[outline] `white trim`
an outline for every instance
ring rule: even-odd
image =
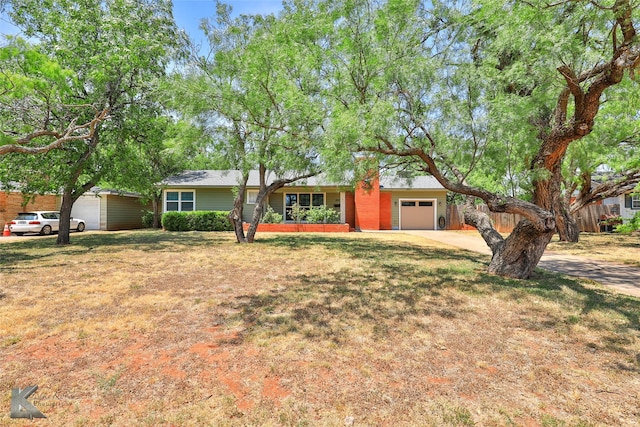
[[[247,190],[246,196],[246,204],[256,204],[259,191],[257,190]]]
[[[163,212],[170,212],[167,209],[167,203],[171,202],[174,203],[178,202],[178,207],[177,211],[180,212],[182,211],[182,202],[193,202],[193,208],[192,212],[196,210],[196,189],[174,189],[170,188],[163,191]],[[178,201],[173,201],[175,200],[169,201],[167,199],[167,192],[178,192]],[[188,192],[193,193],[193,200],[188,200],[182,201],[182,193],[186,193]]]
[[[414,201],[418,202],[425,201],[429,201],[433,203],[434,219],[433,223],[434,225],[433,231],[438,229],[437,217],[437,213],[438,199],[413,198],[402,198],[398,200],[398,229],[402,231],[402,201]]]

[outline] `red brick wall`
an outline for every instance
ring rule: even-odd
[[[380,230],[380,195],[379,180],[377,174],[368,179],[368,184],[361,183],[356,187],[355,196],[355,204],[356,228],[363,230]]]
[[[18,213],[31,210],[58,210],[57,205],[57,196],[53,195],[37,196],[33,202],[23,206],[24,201],[22,195],[19,193],[12,193],[0,192],[0,224],[3,228],[6,222],[9,222],[16,217]]]
[[[257,230],[259,232],[326,232],[341,233],[350,232],[350,226],[347,224],[310,224],[280,223],[259,223]],[[246,223],[243,223],[243,227],[246,232],[249,228],[250,224]]]
[[[386,192],[380,192],[380,212],[379,216],[380,220],[380,230],[392,230],[392,193]]]

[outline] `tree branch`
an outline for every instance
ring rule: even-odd
[[[15,144],[9,144],[0,146],[0,156],[10,153],[33,154],[42,154],[60,148],[66,143],[73,141],[89,139],[93,137],[97,125],[108,117],[108,109],[96,112],[94,119],[82,125],[76,125],[76,119],[73,120],[64,132],[60,132],[45,130],[39,130],[17,139]],[[45,137],[53,137],[54,141],[45,145],[33,147],[26,145],[37,139]],[[86,131],[86,133],[77,134],[81,131]]]
[[[434,159],[423,151],[421,148],[412,148],[401,150],[379,147],[361,147],[359,151],[377,152],[377,153],[402,157],[412,157],[420,159],[426,166],[425,171],[432,175],[445,189],[461,194],[472,196],[482,199],[487,205],[492,212],[503,213],[513,213],[518,214],[528,219],[536,229],[542,231],[555,230],[555,222],[554,215],[550,212],[532,203],[512,197],[498,195],[487,190],[466,185],[464,182],[456,182],[449,179],[439,170]]]
[[[636,187],[640,182],[640,170],[633,170],[625,173],[618,179],[606,181],[593,187],[589,184],[584,183],[583,188],[578,196],[570,206],[570,213],[574,214],[582,208],[589,204],[606,198],[619,196]],[[590,176],[588,181],[591,181]]]

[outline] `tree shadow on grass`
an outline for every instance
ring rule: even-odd
[[[71,233],[71,245],[57,245],[55,238],[39,238],[0,244],[0,272],[14,270],[22,263],[45,262],[60,255],[81,257],[90,251],[99,250],[110,252],[126,249],[134,249],[151,252],[174,251],[181,247],[187,249],[197,247],[204,247],[216,244],[228,243],[232,234],[228,232],[168,232],[157,230],[138,230],[129,232],[86,233],[88,234]]]
[[[365,237],[355,239],[325,235],[301,235],[293,233],[289,235],[280,235],[259,240],[255,243],[279,247],[285,247],[292,250],[298,250],[312,247],[321,246],[329,250],[337,250],[355,259],[369,260],[377,262],[383,260],[399,258],[403,260],[418,261],[458,260],[464,260],[476,263],[486,257],[488,263],[489,257],[464,250],[453,250],[436,247],[428,247],[398,242],[382,241],[378,239]]]
[[[583,317],[594,311],[604,313],[603,320],[589,320],[588,327],[601,332],[604,342],[613,341],[618,347],[608,346],[606,350],[626,353],[630,351],[628,342],[620,342],[619,334],[640,330],[640,300],[629,296],[612,293],[594,286],[585,286],[582,280],[538,269],[538,278],[530,280],[510,279],[485,273],[489,257],[464,251],[425,247],[404,242],[382,241],[378,239],[349,239],[327,236],[276,236],[262,240],[261,244],[288,248],[295,250],[313,246],[320,246],[361,261],[368,267],[357,271],[346,269],[331,273],[318,271],[291,277],[291,286],[266,293],[239,296],[233,304],[239,318],[247,325],[249,333],[269,336],[296,333],[308,339],[321,339],[340,342],[356,329],[382,338],[392,326],[413,316],[437,316],[448,319],[464,316],[465,311],[472,310],[467,303],[469,297],[497,296],[508,302],[521,300],[523,304],[530,304],[533,310],[537,309],[533,301],[539,299],[559,304],[565,310],[533,315],[519,326],[532,330],[561,329],[581,321]],[[607,313],[615,313],[616,322],[608,322]]]

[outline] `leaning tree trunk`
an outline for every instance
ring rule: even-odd
[[[246,186],[249,176],[248,174],[243,174],[243,182],[238,187],[238,192],[234,200],[234,204],[233,208],[229,213],[228,217],[232,224],[236,237],[238,243],[247,243],[247,240],[245,236],[243,225],[243,212],[246,190]]]
[[[243,212],[244,196],[241,200],[238,196],[234,201],[234,205],[233,209],[229,213],[228,217],[231,222],[233,226],[236,237],[238,243],[247,243],[243,227]]]
[[[486,213],[477,210],[469,201],[464,210],[464,219],[466,224],[474,225],[491,250],[493,255],[487,271],[497,275],[520,279],[526,279],[531,277],[545,249],[555,232],[555,222],[549,213],[543,210],[539,210],[540,220],[537,228],[529,219],[522,219],[516,226],[508,238],[504,239],[495,229],[490,218]]]
[[[246,241],[249,243],[253,243],[254,241],[258,226],[261,221],[264,208],[264,204],[267,199],[267,193],[266,189],[262,189],[257,196],[256,203],[254,209],[252,220],[249,226],[246,237]]]
[[[554,234],[554,230],[551,230],[543,232],[538,230],[527,220],[521,220],[510,235],[494,250],[492,259],[488,268],[488,272],[498,275],[521,279],[526,279],[531,277],[546,248]]]

